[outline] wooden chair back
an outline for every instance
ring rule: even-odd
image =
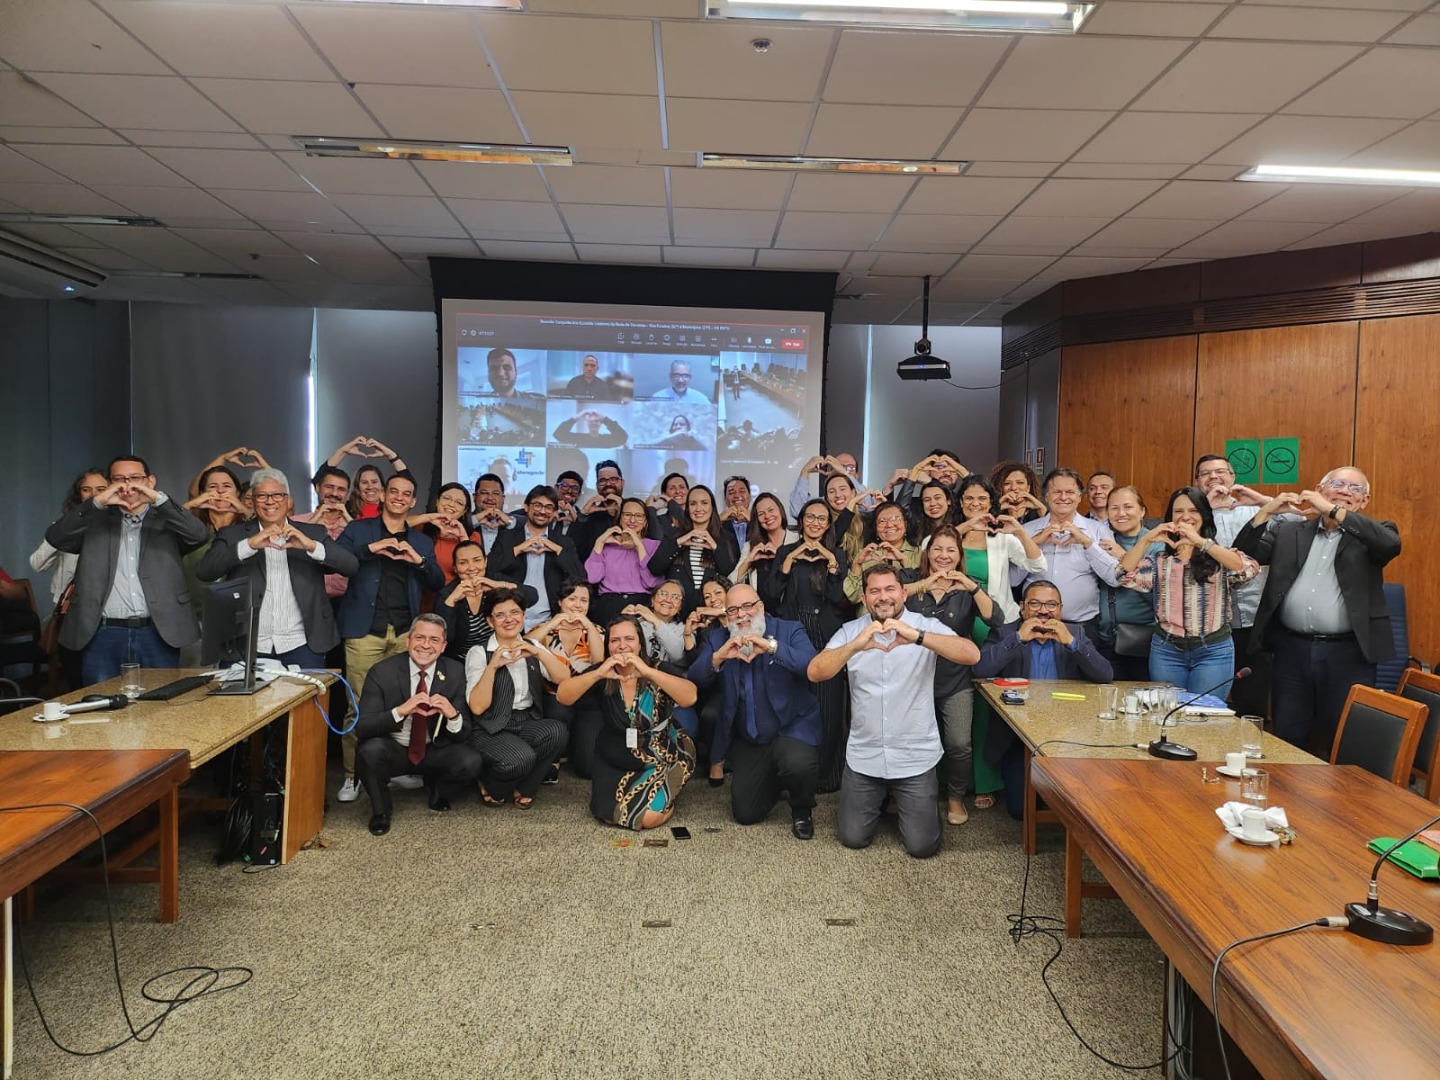
[[[1330,757],[1330,763],[1358,765],[1379,776],[1401,786],[1408,784],[1415,757],[1416,747],[1429,710],[1425,705],[1357,683],[1351,688],[1340,719]]]

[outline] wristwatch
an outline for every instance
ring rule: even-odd
[[[766,637],[767,648],[772,655],[778,652],[778,640],[774,637]]]
[[[914,643],[918,646],[923,646],[926,638],[926,633],[922,630],[917,630],[917,636]]]
[[[1326,516],[1333,520],[1337,520],[1338,510],[1341,508],[1337,505],[1332,505],[1331,509]]]

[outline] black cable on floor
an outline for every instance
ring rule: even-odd
[[[113,1044],[94,1050],[76,1050],[61,1043],[54,1034],[39,1002],[21,934],[16,930],[14,940],[29,994],[46,1035],[58,1049],[73,1056],[92,1057],[106,1054],[132,1042],[146,1043],[157,1034],[170,1015],[186,1004],[242,986],[253,978],[253,970],[240,966],[218,968],[200,965],[175,968],[150,977],[141,985],[141,993],[146,1000],[166,1006],[159,1014],[137,1028],[128,1008],[120,968],[112,900],[108,875],[108,856],[103,828],[89,809],[66,801],[0,807],[0,812],[14,812],[65,808],[85,814],[96,828],[101,852],[101,877],[105,898],[112,964],[117,992],[129,1035]],[[189,979],[171,994],[152,992],[152,988],[162,980],[189,974]]]
[[[1111,1059],[1091,1045],[1079,1032],[1067,1014],[1048,978],[1049,967],[1061,956],[1064,945],[1064,921],[1058,917],[1027,915],[1025,911],[1032,856],[1026,855],[1019,914],[1007,914],[1008,934],[1017,947],[1024,938],[1038,935],[1048,938],[1055,946],[1054,952],[1041,968],[1041,980],[1061,1017],[1080,1045],[1099,1060],[1117,1069],[1140,1072],[1162,1069],[1186,1049],[1167,1024],[1166,1033],[1175,1049],[1158,1062],[1142,1064],[1128,1064]]]

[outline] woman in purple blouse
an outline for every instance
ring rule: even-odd
[[[645,502],[637,498],[626,498],[621,505],[617,523],[599,535],[585,563],[586,575],[596,588],[597,595],[592,606],[592,618],[600,625],[606,625],[630,604],[648,605],[651,593],[665,578],[652,573],[646,565],[659,546],[659,541],[646,538],[647,519]]]

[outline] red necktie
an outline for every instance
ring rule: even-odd
[[[424,757],[428,721],[417,712],[410,715],[411,726],[408,749],[408,757],[411,765],[418,765]],[[416,689],[417,694],[427,694],[426,671],[422,667],[418,674]]]

